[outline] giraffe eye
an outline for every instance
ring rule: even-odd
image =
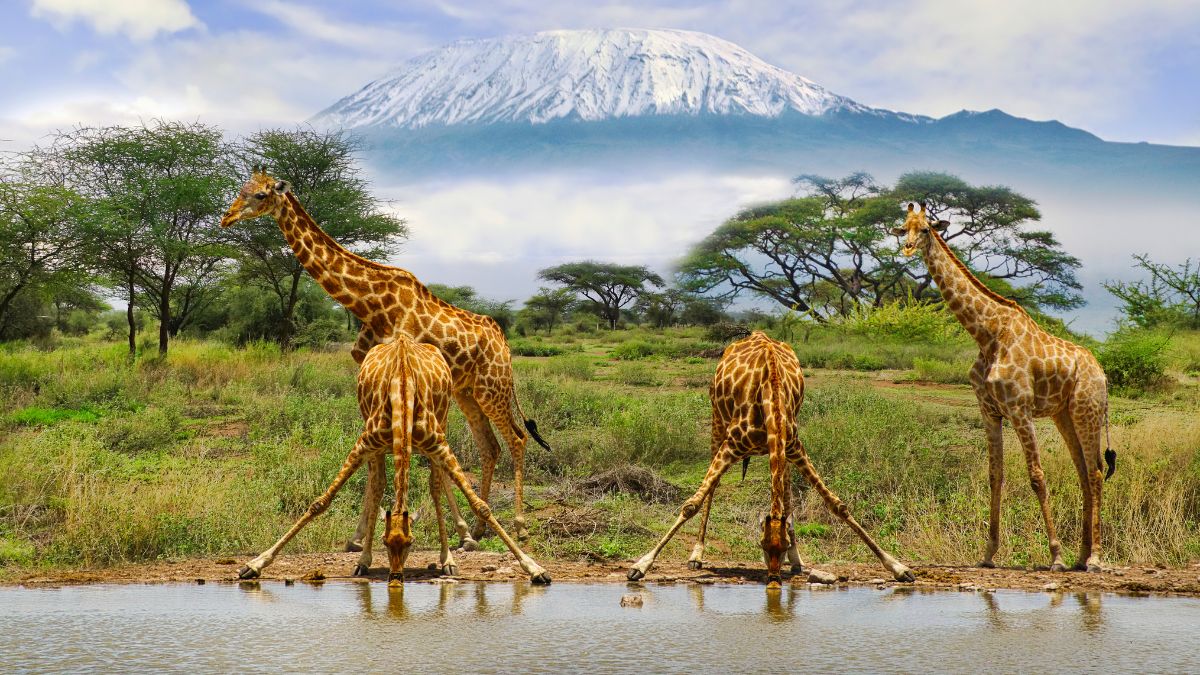
[[[260,199],[258,200],[265,199],[268,195],[264,192],[259,192],[254,195],[256,199]]]

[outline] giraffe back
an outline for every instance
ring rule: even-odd
[[[358,374],[358,395],[360,410],[368,433],[382,447],[390,447],[393,411],[391,396],[393,385],[399,379],[410,378],[415,394],[415,404],[413,424],[413,444],[419,447],[430,447],[441,443],[444,439],[452,385],[451,372],[440,351],[432,345],[417,342],[406,336],[400,334],[393,341],[373,347],[365,357]]]
[[[763,400],[771,368],[777,373],[780,399],[788,437],[794,437],[795,415],[803,401],[804,381],[799,361],[790,345],[770,338],[759,330],[729,345],[718,363],[710,389],[713,413],[714,435],[723,434],[722,439],[730,443],[740,454],[765,454],[767,436]]]

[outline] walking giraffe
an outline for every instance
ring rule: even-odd
[[[282,547],[310,521],[327,509],[339,490],[360,466],[370,458],[381,462],[388,449],[392,450],[395,466],[395,503],[386,516],[384,539],[389,554],[390,582],[402,583],[404,565],[413,540],[407,501],[408,475],[413,448],[429,459],[431,465],[430,488],[436,509],[441,547],[440,567],[448,575],[455,566],[440,508],[438,471],[448,476],[460,489],[480,521],[485,522],[496,532],[534,583],[549,584],[549,574],[522,550],[495,519],[486,503],[473,491],[446,440],[447,418],[452,387],[452,374],[439,350],[431,345],[418,343],[399,333],[392,342],[374,347],[368,352],[359,372],[357,392],[364,428],[340,470],[327,490],[315,500],[287,533],[271,547],[238,570],[241,579],[255,579],[274,559]],[[366,569],[370,563],[374,517],[368,523],[360,567]]]
[[[256,169],[220,222],[225,228],[239,221],[268,214],[273,216],[301,265],[334,298],[363,323],[351,355],[360,365],[371,347],[400,333],[419,341],[439,348],[451,369],[454,398],[469,424],[481,456],[481,495],[487,501],[500,448],[489,422],[499,431],[511,453],[514,469],[515,530],[519,540],[528,537],[523,511],[523,480],[526,431],[548,451],[549,447],[538,433],[536,424],[521,412],[514,390],[510,351],[503,331],[492,318],[460,309],[437,298],[408,271],[367,260],[346,250],[320,228],[300,204],[287,183]],[[367,503],[378,503],[384,483],[380,465],[369,464]],[[347,545],[347,550],[360,550],[367,523],[376,514],[364,508],[354,537]],[[478,539],[486,531],[483,523],[477,520],[472,535]],[[474,548],[475,542],[461,531],[463,547]]]
[[[905,223],[892,233],[904,237],[903,253],[908,257],[920,252],[948,308],[979,345],[979,355],[968,375],[980,406],[988,442],[991,501],[988,546],[980,567],[992,567],[999,544],[1000,505],[1004,477],[1002,419],[1009,420],[1024,450],[1033,490],[1038,499],[1047,530],[1053,571],[1065,570],[1049,504],[1033,421],[1037,417],[1052,417],[1076,465],[1083,496],[1081,549],[1075,568],[1098,572],[1101,568],[1100,510],[1103,481],[1115,471],[1115,452],[1108,448],[1103,457],[1108,466],[1107,477],[1101,474],[1101,440],[1107,424],[1107,383],[1103,369],[1088,350],[1045,332],[1017,303],[988,289],[955,255],[937,231],[950,223],[937,220],[937,227],[930,227],[924,202],[917,211],[910,202]]]
[[[810,462],[806,450],[797,435],[796,414],[803,402],[804,380],[798,359],[789,345],[772,339],[759,330],[729,345],[718,363],[710,388],[712,411],[712,460],[698,491],[684,503],[680,514],[660,542],[633,565],[628,574],[629,579],[635,581],[644,577],[661,551],[680,528],[704,505],[700,538],[688,564],[695,569],[702,565],[703,542],[713,494],[724,472],[733,464],[754,455],[768,454],[771,479],[771,507],[763,522],[762,546],[767,570],[768,586],[781,583],[782,558],[786,550],[794,572],[800,571],[801,563],[794,534],[790,528],[790,465],[794,464],[809,484],[819,493],[829,509],[846,523],[875,554],[896,580],[910,582],[914,580],[912,572],[880,547],[851,515],[848,508],[824,483]]]

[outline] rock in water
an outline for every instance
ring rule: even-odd
[[[644,603],[643,595],[639,594],[626,594],[621,597],[620,606],[625,607],[642,607]]]
[[[838,579],[837,576],[829,572],[813,569],[808,573],[808,580],[810,583],[831,584],[836,583]]]

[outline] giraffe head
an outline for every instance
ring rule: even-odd
[[[777,586],[781,583],[781,569],[783,557],[789,547],[787,518],[767,515],[762,520],[763,533],[761,541],[767,572],[767,579],[768,587]]]
[[[241,220],[253,218],[266,214],[276,214],[281,206],[291,186],[285,181],[277,180],[270,176],[260,167],[256,167],[250,179],[244,184],[239,193],[221,220],[221,227],[228,227]]]
[[[903,225],[892,229],[892,234],[899,236],[906,235],[902,249],[905,256],[913,256],[918,250],[924,251],[930,241],[930,227],[943,231],[950,221],[938,220],[931,224],[926,215],[926,203],[921,201],[919,211],[914,209],[914,204],[908,203],[906,220]]]

